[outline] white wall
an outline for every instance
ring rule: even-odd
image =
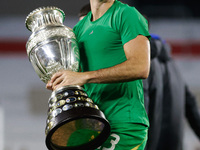
[[[44,140],[45,140],[45,132],[47,105],[48,98],[50,94],[45,88],[45,86],[40,80],[35,73],[27,58],[24,56],[15,56],[7,57],[3,56],[5,57],[0,57],[0,71],[1,69],[0,78],[0,84],[1,82],[0,93],[1,105],[4,109],[4,128],[1,129],[4,131],[4,142],[5,150],[45,150],[46,148]]]
[[[4,148],[4,112],[2,107],[0,104],[0,150],[3,150]]]

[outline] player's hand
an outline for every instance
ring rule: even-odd
[[[49,82],[47,83],[46,88],[50,90],[55,90],[61,87],[69,85],[77,85],[81,86],[85,84],[86,82],[87,84],[87,80],[86,77],[83,72],[76,72],[65,70],[61,70],[63,71],[60,71],[54,74]]]

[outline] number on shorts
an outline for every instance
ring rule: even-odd
[[[114,137],[116,139],[111,139],[110,144],[111,142],[111,146],[112,147],[108,148],[103,147],[102,150],[114,150],[116,145],[116,143],[117,145],[120,139],[120,137],[116,134],[111,134],[110,136]],[[102,147],[97,148],[99,149]]]

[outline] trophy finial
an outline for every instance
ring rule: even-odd
[[[52,6],[47,6],[49,7],[40,7],[32,11],[27,17],[25,21],[26,26],[28,30],[32,31],[32,32],[37,30],[42,27],[49,25],[62,25],[64,21],[65,17],[65,12],[60,9],[56,7]]]

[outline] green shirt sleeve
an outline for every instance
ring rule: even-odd
[[[120,17],[120,23],[119,30],[121,37],[122,43],[123,45],[129,41],[135,38],[139,35],[143,35],[149,38],[150,38],[150,35],[148,31],[148,23],[146,19],[133,7],[125,7],[127,8],[123,10]]]

